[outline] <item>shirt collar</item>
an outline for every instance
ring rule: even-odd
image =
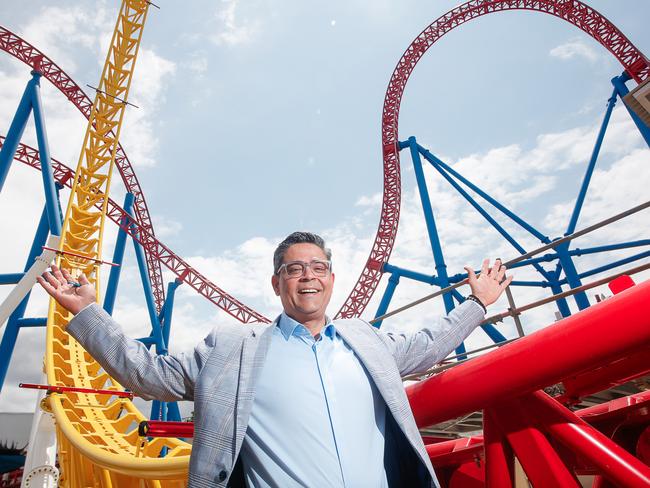
[[[278,321],[278,326],[285,339],[288,340],[292,335],[297,337],[304,336],[312,337],[310,332],[304,325],[290,317],[283,311]],[[332,321],[327,316],[325,317],[326,325],[322,330],[321,334],[332,339],[336,333],[335,327]]]

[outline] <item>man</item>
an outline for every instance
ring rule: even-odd
[[[404,375],[427,370],[446,356],[483,320],[486,306],[494,302],[510,282],[498,260],[491,269],[486,259],[478,277],[467,268],[472,296],[448,315],[413,333],[385,333],[356,318],[332,321],[325,315],[334,285],[330,251],[318,235],[297,231],[286,238],[275,251],[272,286],[285,311],[272,324],[219,325],[189,354],[156,356],[139,342],[126,337],[114,320],[95,303],[94,289],[82,274],[76,287],[69,274],[54,267],[38,281],[50,295],[75,315],[67,329],[113,377],[142,398],[168,401],[193,399],[195,411],[195,433],[188,484],[191,488],[238,486],[273,487],[428,487],[439,486],[414,420],[400,378]]]

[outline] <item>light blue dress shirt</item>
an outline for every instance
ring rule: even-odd
[[[384,436],[386,405],[366,371],[352,350],[337,333],[334,323],[328,322],[317,341],[305,327],[283,313],[274,331],[264,365],[255,390],[255,396],[247,431],[242,447],[242,457],[247,485],[254,487],[315,487],[381,488],[388,486],[384,466]]]

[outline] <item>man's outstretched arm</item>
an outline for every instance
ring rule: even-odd
[[[195,382],[199,372],[213,347],[216,336],[214,332],[207,336],[194,350],[192,354],[170,355],[157,355],[151,352],[139,341],[126,337],[121,328],[96,302],[94,286],[88,282],[84,275],[80,275],[78,285],[66,270],[59,270],[56,266],[52,266],[52,272],[44,274],[38,281],[48,293],[62,306],[75,315],[66,329],[99,363],[107,372],[124,386],[143,398],[170,401],[184,399],[189,400],[193,399]]]
[[[402,376],[426,371],[443,359],[461,343],[483,320],[485,316],[485,311],[483,307],[487,307],[496,301],[513,279],[505,276],[506,269],[498,258],[490,269],[489,259],[485,259],[478,277],[470,267],[466,268],[472,294],[478,301],[467,300],[458,306],[446,316],[432,319],[430,324],[417,331],[402,333],[396,332],[378,333],[392,353]]]

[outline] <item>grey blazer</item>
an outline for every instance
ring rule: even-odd
[[[271,337],[272,324],[218,325],[189,353],[159,356],[150,351],[139,341],[126,337],[117,323],[98,305],[93,304],[80,312],[69,324],[67,330],[105,369],[124,386],[145,399],[158,399],[164,401],[193,400],[195,417],[194,439],[189,471],[189,488],[226,487],[236,464],[246,431],[254,396],[256,380],[263,366]],[[427,485],[439,486],[412,414],[400,376],[427,370],[446,356],[477,327],[484,317],[483,308],[471,301],[466,301],[445,317],[432,319],[431,325],[412,333],[383,332],[359,319],[335,320],[336,329],[362,362],[386,402],[391,419],[410,446],[428,480]]]

